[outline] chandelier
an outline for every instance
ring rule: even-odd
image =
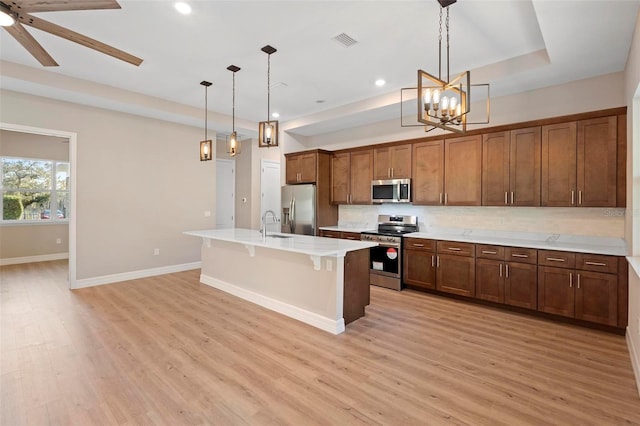
[[[267,121],[263,121],[259,122],[259,147],[265,147],[278,146],[278,121],[272,120],[270,118],[270,56],[278,50],[273,47],[268,45],[260,49],[268,55],[267,80]]]
[[[417,115],[417,120],[424,125],[427,131],[436,128],[458,133],[465,133],[470,111],[471,96],[471,87],[486,86],[487,93],[486,116],[486,121],[481,123],[488,123],[490,106],[489,85],[485,84],[474,85],[470,83],[470,71],[466,71],[451,79],[449,69],[449,6],[457,0],[438,0],[440,7],[439,19],[438,56],[438,78],[422,70],[418,70],[417,75],[418,80],[417,95],[418,110]],[[446,81],[442,75],[442,44],[443,10],[446,10],[445,24],[446,44]]]

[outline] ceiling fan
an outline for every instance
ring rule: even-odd
[[[74,42],[132,64],[138,66],[142,63],[142,59],[118,49],[63,27],[39,18],[29,13],[80,10],[115,9],[122,8],[116,0],[15,0],[11,1],[0,0],[0,24],[12,36],[34,57],[44,66],[58,66],[58,64],[27,30],[26,25]]]

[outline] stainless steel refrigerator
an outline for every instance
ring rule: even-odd
[[[316,210],[316,185],[309,184],[303,185],[288,185],[282,187],[281,196],[282,209],[281,214],[281,231],[284,233],[290,233],[308,235],[315,235],[317,223]]]

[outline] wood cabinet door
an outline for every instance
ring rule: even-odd
[[[509,200],[511,205],[516,206],[540,206],[541,200],[541,127],[534,127],[514,130],[510,132],[510,159]]]
[[[285,174],[286,172],[286,184],[294,184],[299,183],[298,179],[299,177],[298,173],[300,172],[300,156],[292,156],[290,157],[286,157],[285,165],[286,169]]]
[[[403,271],[403,280],[406,284],[429,289],[436,289],[436,279],[435,254],[420,250],[404,250]]]
[[[315,183],[317,178],[316,168],[317,164],[317,154],[313,153],[311,154],[306,154],[300,155],[300,161],[299,165],[300,169],[300,178],[299,183]]]
[[[437,255],[436,260],[437,271],[436,278],[436,290],[470,297],[475,297],[475,258],[450,255]]]
[[[508,196],[510,190],[509,179],[510,133],[506,131],[496,133],[484,134],[482,144],[482,205],[489,206],[504,206],[509,204],[510,200]]]
[[[373,150],[373,179],[379,180],[382,179],[391,179],[391,158],[392,154],[390,146],[385,148],[378,148]]]
[[[575,317],[582,320],[615,326],[617,325],[618,317],[617,309],[618,299],[618,284],[617,275],[594,272],[582,271],[577,271],[577,275],[575,307]]]
[[[617,116],[606,117],[579,121],[577,129],[577,189],[578,193],[577,206],[594,207],[616,207],[617,159]]]
[[[534,264],[530,264],[511,262],[507,262],[505,266],[505,297],[504,302],[509,305],[535,310],[537,307],[538,267]]]
[[[476,297],[485,300],[498,303],[504,303],[505,297],[505,283],[504,279],[505,267],[503,263],[498,261],[486,259],[476,259],[476,269],[475,273],[476,277],[475,289]]]
[[[364,150],[362,151],[356,151],[351,153],[350,195],[350,204],[371,204],[371,186],[373,170],[373,155],[372,150]]]
[[[412,156],[412,145],[410,144],[395,146],[391,147],[391,177],[394,179],[407,179],[411,178]]]
[[[444,157],[445,161],[445,177],[444,181],[445,195],[445,204],[456,206],[477,206],[481,205],[482,197],[481,189],[482,185],[482,139],[481,135],[456,138],[445,140],[445,153]]]
[[[412,162],[412,189],[413,195],[412,200],[414,205],[439,205],[443,204],[444,186],[444,141],[432,141],[428,142],[417,143],[413,145]]]
[[[341,238],[341,233],[340,231],[328,230],[319,230],[319,235],[320,237],[331,238]]]
[[[576,199],[576,154],[577,122],[569,122],[542,127],[542,150],[541,179],[541,206],[553,207],[575,206]]]
[[[574,284],[574,270],[543,266],[538,267],[538,310],[544,312],[570,317],[574,317],[574,303],[575,299]]]
[[[350,159],[351,155],[348,153],[340,153],[332,156],[331,161],[331,204],[346,204],[349,202],[350,186],[350,177],[351,173],[350,166]]]

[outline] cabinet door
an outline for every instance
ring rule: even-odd
[[[537,307],[537,293],[538,281],[537,266],[534,264],[528,264],[511,262],[507,262],[505,268],[505,298],[504,302],[509,305],[535,310]]]
[[[476,286],[475,290],[477,298],[498,303],[504,303],[505,297],[505,283],[504,279],[505,267],[502,262],[485,259],[476,259]]]
[[[436,259],[437,267],[436,289],[441,291],[471,297],[475,297],[475,259],[470,257],[455,256],[449,255],[437,255]]]
[[[341,232],[340,234],[340,238],[348,240],[361,240],[361,234],[356,232]]]
[[[588,207],[616,207],[617,149],[617,116],[606,117],[579,121],[577,132],[577,186],[578,194],[577,205]]]
[[[477,206],[481,205],[482,156],[482,139],[480,135],[477,136],[454,138],[445,141],[445,204],[457,206]]]
[[[510,132],[497,132],[499,133],[484,134],[482,145],[482,159],[483,163],[482,172],[482,205],[489,206],[504,206],[509,204],[509,167],[510,145]]]
[[[331,238],[341,238],[341,234],[340,231],[326,230],[319,230],[319,235],[320,237]]]
[[[541,198],[541,127],[520,129],[511,131],[510,136],[510,167],[509,192],[510,204],[516,206],[540,206]]]
[[[373,172],[373,179],[391,179],[391,155],[392,155],[390,146],[385,148],[378,148],[373,150],[374,154],[373,163],[374,167]]]
[[[395,179],[406,179],[411,178],[412,156],[412,144],[407,144],[405,145],[395,146],[391,148],[391,177]]]
[[[294,184],[299,183],[300,162],[300,156],[291,156],[286,158],[286,184]]]
[[[372,150],[351,152],[351,166],[350,185],[351,190],[350,204],[371,204],[371,185],[373,169],[373,155]]]
[[[347,204],[349,200],[348,198],[350,193],[350,154],[348,153],[334,154],[331,159],[331,204]]]
[[[581,271],[577,271],[577,275],[575,309],[575,317],[582,320],[615,326],[617,325],[618,282],[616,275],[595,272]]]
[[[542,157],[541,174],[542,178],[541,201],[542,206],[553,207],[574,206],[576,201],[576,146],[577,122],[570,122],[542,127]]]
[[[313,153],[311,154],[304,154],[300,156],[300,161],[299,165],[300,169],[300,178],[299,183],[315,183],[317,178],[316,173],[317,158],[317,154]]]
[[[403,280],[406,284],[434,290],[436,287],[436,278],[435,255],[426,251],[420,250],[404,250]]]
[[[444,184],[444,141],[432,141],[419,143],[413,145],[412,163],[412,188],[413,196],[412,200],[414,205],[439,205],[443,204]]]
[[[538,267],[538,310],[544,312],[570,317],[574,317],[574,303],[575,295],[573,286],[574,270],[543,266]]]

